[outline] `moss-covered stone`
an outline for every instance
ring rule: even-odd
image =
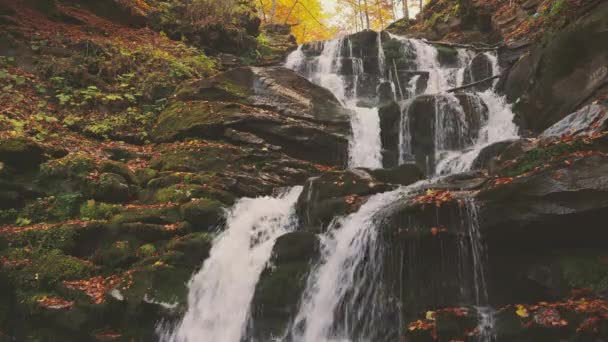
[[[133,196],[132,191],[128,184],[127,180],[122,176],[112,173],[102,173],[99,177],[98,181],[95,182],[89,186],[89,192],[91,197],[96,200],[113,203],[123,203],[129,201]]]
[[[92,259],[95,264],[101,265],[112,269],[118,267],[126,267],[137,260],[136,249],[133,242],[127,241],[117,241],[104,248],[101,248],[93,255]]]
[[[207,233],[194,233],[171,240],[166,246],[166,250],[176,253],[171,258],[171,264],[176,264],[187,265],[193,267],[199,267],[205,259],[209,256],[209,252],[212,246],[212,236]]]
[[[13,139],[0,140],[0,161],[17,168],[30,168],[35,167],[42,163],[46,159],[43,148],[36,143],[30,140],[22,138],[11,138]]]
[[[130,170],[126,164],[120,162],[114,161],[103,161],[99,166],[99,171],[103,173],[111,173],[119,175],[126,179],[130,184],[138,184],[138,179],[134,173]]]
[[[574,152],[592,149],[592,146],[585,143],[581,140],[579,140],[569,143],[559,143],[546,146],[540,146],[525,153],[522,157],[518,158],[514,164],[510,165],[501,172],[504,176],[513,177],[533,170],[537,167],[541,166],[553,159]]]
[[[192,136],[212,138],[217,138],[221,137],[222,131],[220,128],[228,118],[242,113],[242,108],[240,105],[227,103],[202,101],[184,102],[178,101],[169,106],[162,112],[152,133],[152,136],[159,141],[168,141],[187,136]]]
[[[586,251],[573,255],[560,257],[560,262],[563,276],[569,287],[575,289],[586,288],[601,293],[608,291],[608,258],[608,253],[599,253],[591,251]]]
[[[203,199],[194,200],[181,206],[181,213],[185,220],[192,224],[195,229],[205,231],[212,229],[220,223],[223,217],[224,209],[223,204],[215,200]]]
[[[285,330],[290,319],[296,314],[299,302],[306,283],[306,278],[312,265],[319,256],[320,246],[317,236],[308,232],[292,232],[278,238],[274,246],[271,259],[271,266],[264,270],[257,284],[252,304],[252,314],[254,322],[254,335],[261,340],[269,340],[271,336],[280,336]]]
[[[155,224],[170,224],[178,222],[180,219],[179,209],[174,207],[158,208],[147,208],[142,208],[130,209],[115,216],[111,219],[111,222],[120,224],[137,222]]]

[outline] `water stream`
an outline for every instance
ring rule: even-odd
[[[383,295],[381,243],[378,232],[384,218],[383,209],[433,180],[428,181],[373,196],[355,213],[335,220],[321,237],[322,252],[320,260],[310,273],[298,312],[282,339],[286,342],[324,342],[377,341],[378,323],[386,320],[386,307],[398,307],[396,303],[387,303]],[[250,340],[244,333],[249,315],[250,305],[259,276],[269,259],[274,241],[293,227],[294,205],[301,191],[299,186],[281,196],[240,200],[229,214],[225,232],[216,238],[210,257],[191,281],[188,311],[179,325],[172,331],[163,333],[163,342],[194,342],[199,341],[238,342]],[[434,102],[434,149],[427,159],[435,159],[430,175],[441,176],[469,170],[480,151],[490,144],[518,136],[512,113],[505,101],[491,89],[484,91],[470,91],[465,94],[471,108],[481,111],[486,108],[488,114],[476,128],[472,127],[459,97],[446,91],[463,83],[470,63],[476,55],[472,51],[457,49],[457,64],[446,68],[440,64],[437,48],[423,41],[390,36],[401,43],[403,52],[415,56],[416,75],[407,82],[400,82],[396,65],[387,60],[382,46],[382,35],[378,34],[376,85],[389,82],[394,98],[399,100],[401,107],[401,121],[399,125],[399,164],[412,160],[412,137],[418,133],[410,130],[410,109],[417,96],[431,97]],[[358,91],[361,82],[369,82],[370,74],[365,71],[363,58],[356,57],[352,42],[346,38],[316,43],[313,47],[321,51],[316,55],[307,55],[301,46],[287,57],[286,66],[331,91],[344,106],[352,111],[351,121],[352,133],[349,151],[349,167],[379,168],[383,167],[380,122],[377,107],[361,105],[362,97]],[[493,341],[493,311],[488,306],[485,253],[480,233],[476,203],[466,200],[462,216],[464,229],[458,242],[463,266],[472,277],[473,298],[467,299],[469,304],[478,308],[480,341]],[[494,73],[500,72],[495,55],[487,54]],[[428,72],[426,89],[419,89],[419,78]]]
[[[201,341],[240,342],[245,330],[249,315],[250,305],[259,277],[271,255],[272,249],[277,238],[295,228],[295,203],[303,188],[298,186],[277,197],[245,198],[238,201],[227,216],[226,230],[215,238],[210,255],[200,270],[191,280],[189,286],[188,309],[183,319],[174,330],[161,332],[161,342],[197,342]]]

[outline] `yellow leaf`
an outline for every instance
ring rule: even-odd
[[[529,314],[526,308],[522,305],[518,304],[517,307],[516,314],[520,317],[524,318],[529,317]]]
[[[433,311],[427,311],[426,314],[426,319],[429,320],[433,320],[434,322],[435,318],[435,312]]]

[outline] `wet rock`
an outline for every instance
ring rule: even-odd
[[[525,244],[562,245],[594,246],[608,237],[602,223],[606,218],[608,202],[608,180],[606,176],[608,169],[608,159],[600,155],[591,155],[572,162],[570,166],[562,163],[538,173],[526,177],[518,178],[505,185],[484,189],[478,196],[482,209],[480,214],[484,223],[482,227],[491,244],[497,241],[504,243],[508,241],[518,241],[522,243],[525,239]],[[571,230],[576,227],[576,234]],[[522,241],[521,236],[527,237]]]
[[[492,64],[488,57],[484,54],[477,54],[471,61],[469,65],[465,68],[464,77],[463,81],[465,85],[483,80],[493,76],[498,76],[492,74],[494,73]],[[492,82],[485,82],[482,84],[478,85],[473,88],[478,91],[484,91],[492,87]]]
[[[507,140],[503,141],[497,142],[486,147],[481,150],[472,165],[473,169],[490,169],[494,159],[499,157],[506,149],[514,144],[518,140]]]
[[[473,144],[483,123],[488,119],[488,109],[477,96],[470,94],[456,94],[452,95],[431,95],[419,96],[404,109],[409,124],[410,144],[410,155],[406,156],[406,160],[413,159],[426,174],[433,173],[435,166],[435,151],[440,150],[461,150]],[[392,146],[388,149],[400,149]],[[393,128],[393,132],[398,131],[398,128]],[[441,121],[436,122],[438,116]],[[442,132],[436,132],[439,128]]]
[[[398,103],[393,102],[384,106],[380,107],[378,111],[379,115],[381,132],[380,131],[382,146],[382,156],[383,166],[386,168],[394,167],[398,165],[399,161],[399,151],[401,116],[401,108]]]
[[[414,163],[406,163],[399,166],[393,168],[387,169],[363,169],[368,173],[375,179],[382,183],[403,185],[406,186],[414,183],[420,180],[424,179],[424,175],[418,166]]]
[[[567,116],[544,131],[541,135],[541,137],[560,137],[566,135],[571,135],[575,136],[583,134],[591,135],[595,133],[598,133],[606,129],[606,122],[608,119],[608,112],[604,106],[597,104],[591,104]]]
[[[158,141],[168,141],[190,137],[199,137],[213,139],[222,139],[224,130],[229,129],[248,134],[240,137],[250,142],[262,142],[250,135],[253,135],[272,145],[281,147],[285,153],[294,157],[332,165],[343,165],[347,157],[348,142],[347,137],[350,133],[349,112],[343,108],[328,90],[316,86],[288,69],[280,68],[244,68],[231,71],[210,80],[201,81],[183,88],[178,97],[181,101],[176,101],[161,114],[152,135]],[[234,101],[232,102],[206,102],[208,101]],[[262,107],[273,111],[258,108]]]
[[[525,57],[515,64],[506,81],[507,96],[510,101],[520,100],[514,108],[522,125],[536,132],[541,132],[577,109],[580,104],[592,96],[596,90],[603,86],[608,79],[608,47],[596,45],[598,41],[604,41],[608,38],[606,28],[608,24],[608,4],[601,4],[588,16],[579,23],[555,34],[546,46],[533,48],[529,56]]]
[[[384,184],[373,178],[370,174],[363,170],[355,170],[327,173],[319,177],[309,179],[305,185],[302,194],[298,200],[296,208],[299,217],[305,229],[315,231],[324,230],[334,217],[345,215],[356,211],[362,202],[362,197],[389,190],[392,186]]]
[[[257,285],[252,303],[253,336],[261,340],[269,340],[273,336],[279,336],[284,333],[291,319],[297,314],[298,306],[303,291],[306,285],[306,279],[313,264],[319,257],[320,247],[319,239],[315,234],[308,232],[292,232],[279,237],[275,243],[270,261],[272,266],[264,270]]]
[[[183,205],[181,208],[181,212],[185,220],[192,224],[195,230],[200,231],[206,231],[214,229],[218,224],[222,222],[224,215],[224,208],[222,203],[213,200],[203,199],[195,200]]]

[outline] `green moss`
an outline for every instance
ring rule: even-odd
[[[165,259],[167,263],[175,265],[181,265],[189,267],[199,267],[207,257],[212,246],[213,236],[207,233],[193,233],[188,235],[171,240],[165,247]]]
[[[71,280],[85,279],[90,277],[93,271],[93,267],[79,259],[64,254],[59,250],[54,250],[39,252],[30,252],[24,249],[12,249],[8,256],[9,259],[29,259],[31,263],[19,268],[9,270],[9,276],[17,287],[22,292],[31,289],[52,289],[59,285],[64,281]]]
[[[136,222],[156,224],[174,223],[179,221],[180,217],[178,209],[169,207],[170,208],[145,208],[131,209],[123,212],[115,216],[111,219],[111,222],[116,223],[132,223]]]
[[[605,252],[599,254],[590,252],[586,252],[573,256],[565,256],[560,259],[563,275],[569,286],[576,289],[587,288],[598,292],[602,292],[608,290],[608,264],[605,260],[608,256]]]
[[[78,179],[83,179],[91,172],[95,169],[95,163],[93,159],[83,153],[74,153],[76,154],[71,154],[63,158],[50,161],[41,165],[41,178],[44,180],[50,180],[63,179],[67,180]]]
[[[116,215],[122,211],[121,207],[117,205],[102,202],[100,203],[94,200],[90,200],[80,205],[80,217],[85,220],[105,220],[109,219],[113,216]]]
[[[581,141],[575,141],[572,143],[560,143],[546,147],[542,147],[536,148],[527,152],[512,165],[507,168],[502,172],[504,176],[511,177],[517,176],[533,170],[537,167],[541,166],[553,159],[572,152],[588,150],[592,147]]]
[[[11,234],[9,238],[13,247],[28,247],[37,251],[50,250],[54,250],[71,251],[75,246],[75,237],[78,229],[76,226],[64,225],[63,226],[53,227],[45,230],[41,229],[36,229],[26,230],[19,233]]]
[[[110,245],[99,249],[94,255],[92,259],[96,264],[112,268],[121,267],[125,267],[137,260],[137,256],[135,247],[133,243],[128,241],[116,241]]]
[[[156,247],[152,244],[147,244],[140,246],[137,251],[137,255],[140,257],[150,257],[154,255],[157,251]]]
[[[57,195],[38,199],[26,206],[20,214],[20,218],[27,219],[29,223],[48,222],[61,222],[78,216],[80,203],[82,203],[82,195],[78,193],[63,193]]]
[[[171,202],[174,203],[181,203],[189,201],[190,199],[199,197],[205,193],[206,191],[204,187],[200,185],[192,184],[177,184],[157,191],[154,197],[156,202],[163,203]]]

